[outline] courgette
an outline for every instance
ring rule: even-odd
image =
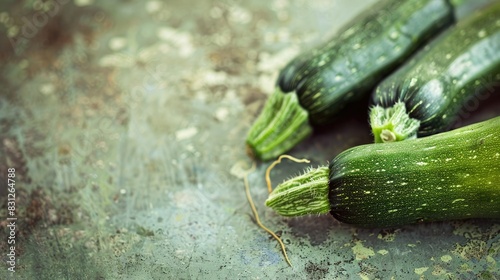
[[[278,156],[291,148],[311,134],[313,126],[322,125],[332,122],[335,115],[349,104],[369,94],[380,80],[400,64],[423,43],[448,26],[453,22],[453,10],[447,0],[383,0],[359,15],[338,32],[334,38],[322,45],[300,55],[291,61],[280,73],[275,91],[269,99],[260,115],[249,131],[246,142],[250,153],[263,160],[268,160]]]
[[[358,146],[342,152],[327,166],[318,167],[278,185],[267,199],[265,204],[284,216],[296,216],[300,215],[330,213],[339,221],[362,227],[393,227],[420,222],[455,220],[471,218],[500,218],[500,116],[489,120],[427,137],[383,144],[377,143]]]
[[[399,141],[420,136],[426,136],[448,130],[458,118],[463,107],[470,102],[477,103],[494,92],[495,88],[500,86],[500,2],[473,14],[451,27],[435,40],[420,51],[405,64],[378,85],[372,97],[373,106],[370,112],[370,122],[376,142]]]

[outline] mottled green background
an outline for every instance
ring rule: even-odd
[[[265,164],[260,163],[250,176],[251,190],[263,222],[281,236],[286,244],[293,267],[286,265],[277,243],[255,224],[245,197],[241,173],[252,164],[245,153],[245,134],[273,87],[279,69],[297,53],[329,37],[345,22],[374,1],[306,0],[110,1],[83,0],[17,1],[11,0],[0,3],[0,178],[4,187],[7,168],[16,168],[18,219],[17,247],[18,263],[14,276],[2,268],[0,278],[35,279],[403,279],[500,279],[500,224],[496,221],[476,221],[423,224],[389,230],[356,228],[338,223],[331,216],[282,218],[263,206],[267,193],[264,181]],[[348,147],[372,141],[368,128],[366,104],[360,104],[333,126],[318,133],[289,153],[311,159],[314,165],[323,164]],[[460,121],[461,125],[500,115],[500,97],[492,94],[482,107],[469,110]],[[300,172],[306,166],[285,162],[272,172],[275,183]],[[2,236],[8,234],[5,223],[6,208],[2,199]],[[0,246],[3,256],[7,251],[6,238],[2,238]]]

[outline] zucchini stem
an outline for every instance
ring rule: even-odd
[[[380,135],[381,139],[384,143],[387,142],[394,142],[396,139],[396,134],[392,132],[393,131],[387,129],[383,129]]]
[[[311,214],[324,214],[330,212],[330,204],[328,196],[329,192],[329,170],[328,166],[324,166],[308,170],[305,174],[290,179],[278,185],[269,196],[266,201],[266,205],[274,210],[282,216],[299,216]]]
[[[374,143],[382,143],[400,141],[417,137],[417,133],[420,126],[420,121],[416,119],[411,118],[406,111],[405,104],[402,102],[398,102],[391,107],[385,108],[377,105],[371,108],[370,113],[370,123],[374,137]]]
[[[270,96],[261,113],[249,131],[246,142],[249,154],[263,160],[269,160],[277,157],[292,148],[307,137],[312,133],[312,128],[309,122],[309,115],[307,111],[302,108],[295,93],[284,94],[278,87],[275,92]]]
[[[280,163],[283,158],[286,158],[297,163],[309,163],[310,161],[306,159],[298,159],[292,156],[288,155],[281,155],[278,159],[273,162],[266,170],[266,174],[265,176],[268,189],[269,193],[273,192],[272,191],[272,186],[270,177],[270,173],[273,168],[278,164]]]

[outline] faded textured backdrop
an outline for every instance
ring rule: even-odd
[[[0,176],[4,185],[8,168],[16,168],[18,226],[16,251],[18,258],[15,275],[20,279],[245,279],[402,278],[498,279],[500,256],[500,224],[493,221],[450,222],[410,226],[395,230],[362,230],[338,223],[328,216],[284,219],[263,206],[267,193],[263,177],[267,164],[258,164],[256,172],[250,175],[251,190],[263,222],[281,236],[287,245],[293,268],[288,267],[276,242],[255,224],[245,197],[241,173],[252,164],[245,153],[245,134],[273,87],[279,69],[297,53],[329,37],[346,21],[374,1],[237,0],[179,1],[10,0],[0,3]],[[367,124],[366,107],[364,103],[329,130],[319,132],[290,153],[311,159],[314,165],[323,164],[348,147],[371,142]],[[470,106],[460,125],[500,115],[500,100],[492,95],[483,107]],[[273,170],[273,179],[276,183],[301,171],[305,165],[285,163]],[[6,236],[6,204],[1,200],[2,236]],[[3,257],[7,250],[7,239],[2,237],[0,247]],[[2,266],[0,278],[13,276]],[[1,187],[2,199],[7,192]]]

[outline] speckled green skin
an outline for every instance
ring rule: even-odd
[[[364,227],[392,227],[419,222],[452,220],[471,218],[500,218],[500,117],[495,118],[459,129],[423,138],[391,143],[365,145],[352,148],[338,155],[330,164],[330,189],[329,198],[331,205],[331,214],[340,221]]]
[[[313,124],[323,124],[332,122],[332,117],[350,103],[359,99],[369,93],[379,81],[410,55],[425,41],[436,34],[453,22],[452,6],[445,0],[409,0],[405,1],[393,0],[383,0],[355,18],[340,31],[337,36],[323,45],[299,56],[290,62],[281,72],[277,83],[283,92],[294,92],[299,98],[301,106],[309,112],[309,121]]]
[[[396,120],[388,120],[387,116],[379,112],[381,108],[389,109],[399,102],[403,102],[410,118],[421,124],[410,132],[406,125],[393,131],[396,134],[403,134],[423,136],[430,135],[447,130],[460,115],[461,110],[468,101],[475,106],[493,92],[494,87],[500,86],[500,2],[474,14],[459,22],[418,53],[405,65],[382,82],[376,89],[372,99],[373,105],[380,106],[374,108],[370,114],[372,129],[376,142],[380,142],[379,136],[384,126],[397,127],[402,125]],[[406,118],[401,118],[401,123],[409,123]],[[404,135],[400,139],[407,139]],[[466,106],[466,110],[472,110]]]

